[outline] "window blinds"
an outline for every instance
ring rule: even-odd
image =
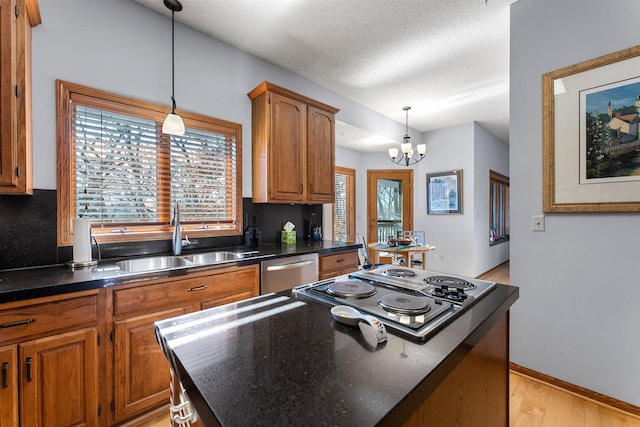
[[[169,222],[173,203],[180,202],[182,222],[215,223],[234,222],[236,208],[237,145],[234,137],[204,130],[188,128],[184,136],[169,136],[160,132],[160,123],[152,120],[75,103],[73,113],[75,164],[74,168],[75,200],[76,213],[99,224],[153,224]]]

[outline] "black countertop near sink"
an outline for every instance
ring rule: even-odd
[[[495,289],[425,343],[417,343],[390,333],[386,342],[373,349],[363,339],[357,327],[343,325],[333,321],[329,308],[316,302],[296,298],[295,291],[284,291],[155,323],[157,337],[198,413],[206,426],[348,426],[401,425],[433,391],[494,324],[505,316],[520,294],[517,287],[498,284]]]
[[[142,278],[155,279],[183,276],[192,272],[225,267],[232,265],[245,265],[259,262],[264,259],[316,252],[324,254],[360,248],[360,244],[353,244],[325,240],[309,242],[299,241],[296,245],[284,246],[277,244],[266,244],[257,248],[241,246],[232,248],[211,248],[203,252],[209,252],[227,250],[239,252],[256,251],[256,253],[238,261],[231,261],[208,266],[197,266],[185,268],[144,273],[131,273],[121,272],[116,265],[116,260],[104,260],[96,267],[73,270],[65,265],[57,265],[7,270],[0,270],[0,303],[22,300],[79,291],[95,289],[111,286]],[[189,255],[196,252],[184,251],[182,255]]]

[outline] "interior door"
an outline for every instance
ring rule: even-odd
[[[368,206],[367,213],[368,232],[367,241],[371,243],[379,241],[386,241],[389,235],[395,237],[400,230],[413,230],[413,169],[404,170],[367,170],[367,194]]]

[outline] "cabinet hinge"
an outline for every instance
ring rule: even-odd
[[[20,95],[19,87],[17,84],[15,87],[15,95],[18,99]]]

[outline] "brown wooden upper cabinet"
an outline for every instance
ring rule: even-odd
[[[252,121],[253,203],[334,203],[335,135],[335,114],[340,110],[265,81],[252,90],[248,95],[252,101]]]
[[[0,0],[0,194],[33,194],[32,172],[31,75],[31,28],[41,23],[38,0]]]

